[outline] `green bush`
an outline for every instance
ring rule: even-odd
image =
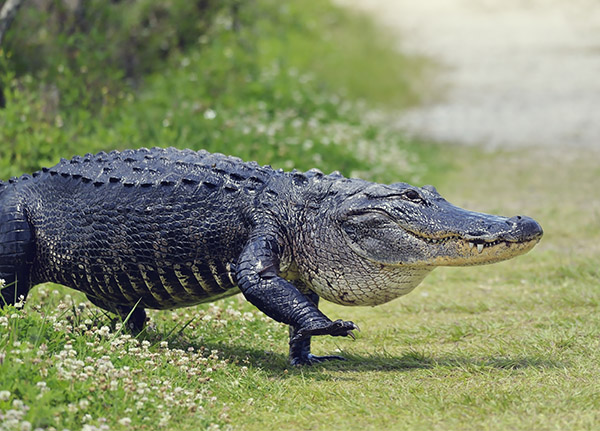
[[[159,146],[172,146],[221,152],[285,168],[340,170],[347,175],[360,175],[382,180],[415,179],[421,167],[405,140],[365,119],[366,105],[383,102],[380,94],[386,93],[388,102],[400,106],[414,100],[408,74],[420,67],[418,62],[403,58],[381,43],[376,33],[362,18],[353,17],[324,1],[304,2],[297,0],[281,3],[274,0],[237,1],[167,1],[85,2],[83,11],[68,9],[62,1],[57,0],[38,6],[23,7],[7,39],[6,52],[0,62],[8,107],[0,112],[0,178],[31,171],[75,154],[103,150]],[[370,61],[362,61],[366,43],[375,43],[382,63],[391,67],[375,77]]]

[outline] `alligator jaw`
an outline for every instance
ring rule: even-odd
[[[413,236],[427,244],[431,249],[429,253],[431,260],[431,264],[437,266],[463,266],[487,264],[493,263],[512,258],[525,253],[532,249],[541,240],[541,235],[525,239],[516,239],[512,240],[500,238],[482,238],[462,237],[454,235],[436,238],[425,237],[411,232]]]

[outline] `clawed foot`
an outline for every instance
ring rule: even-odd
[[[349,336],[354,339],[356,339],[353,330],[360,331],[359,327],[351,321],[336,320],[332,322],[322,323],[318,326],[302,328],[298,329],[290,340],[290,344],[299,342],[311,336],[318,335],[345,336]]]
[[[293,330],[290,342],[290,363],[295,366],[308,365],[316,364],[331,360],[345,360],[345,358],[336,355],[320,356],[316,356],[310,353],[310,337],[316,335],[349,336],[355,339],[354,330],[360,330],[353,322],[337,320],[332,322],[330,321],[315,323],[311,326]]]
[[[292,366],[312,365],[320,363],[331,360],[346,360],[344,357],[335,355],[321,356],[317,356],[310,354],[290,358],[290,362]]]
[[[317,322],[313,321],[312,323],[302,328],[291,328],[290,335],[290,362],[292,366],[311,365],[316,364],[331,360],[345,360],[345,358],[336,355],[320,356],[316,356],[310,353],[310,342],[311,336],[318,335],[349,336],[355,339],[354,330],[359,330],[358,326],[352,322],[339,320],[333,321],[326,320]]]

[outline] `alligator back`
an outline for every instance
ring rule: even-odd
[[[232,266],[247,241],[251,227],[250,212],[256,197],[273,177],[283,174],[272,169],[218,154],[155,148],[156,149],[103,153],[63,160],[53,168],[45,168],[21,185],[28,217],[35,240],[32,279],[33,284],[51,281],[83,291],[95,302],[131,306],[139,301],[142,307],[163,309],[190,305],[237,293]]]

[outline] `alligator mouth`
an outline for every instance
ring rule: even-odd
[[[510,239],[499,238],[486,240],[482,238],[467,238],[456,235],[450,235],[443,237],[433,238],[420,235],[413,236],[432,248],[423,250],[424,255],[423,259],[430,264],[438,266],[466,266],[496,263],[505,260],[524,254],[533,248],[539,241],[541,237],[517,239],[512,240]]]
[[[411,231],[407,231],[414,237],[429,244],[436,244],[443,245],[451,242],[468,246],[469,250],[473,250],[476,249],[477,253],[481,254],[487,248],[491,248],[499,245],[503,245],[507,247],[520,244],[525,245],[531,241],[512,241],[504,239],[487,240],[480,238],[465,238],[458,235],[449,235],[447,236],[434,238],[425,236]]]

